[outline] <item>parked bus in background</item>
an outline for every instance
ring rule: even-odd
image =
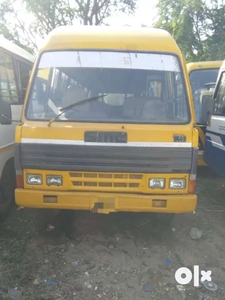
[[[204,159],[209,166],[218,174],[224,178],[225,178],[225,60],[220,69],[213,96],[214,104],[210,119],[206,118],[207,125],[206,130],[206,139],[205,146]]]
[[[20,120],[21,116],[22,107],[29,78],[29,74],[32,68],[34,62],[34,58],[31,54],[4,38],[0,36],[0,214],[3,214],[8,209],[9,205],[14,198],[15,180],[14,155],[15,125],[16,126]],[[8,112],[8,119],[4,116],[5,112]],[[11,122],[9,119],[14,120],[18,122]]]
[[[207,102],[208,109],[212,111],[213,103],[212,97],[219,70],[222,64],[222,61],[206,61],[202,62],[196,62],[188,63],[187,66],[188,72],[190,79],[195,108],[196,120],[198,126],[197,128],[199,132],[199,145],[198,166],[207,166],[203,159],[204,148],[205,144],[205,135],[206,125],[202,119],[202,114],[204,115],[202,108],[207,106],[203,106],[203,102]]]
[[[84,210],[101,213],[124,211],[133,212],[154,212],[168,219],[175,213],[194,212],[197,199],[195,192],[198,145],[198,132],[195,127],[195,116],[190,84],[184,59],[180,50],[171,35],[164,30],[144,28],[118,28],[99,26],[69,27],[59,27],[51,32],[39,53],[28,89],[22,115],[22,126],[17,126],[16,133],[15,158],[17,179],[17,188],[15,194],[17,204],[25,207]]]

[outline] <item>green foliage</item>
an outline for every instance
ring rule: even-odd
[[[222,3],[217,0],[213,0],[207,2],[202,0],[159,0],[157,7],[158,9],[158,19],[155,26],[166,30],[172,34],[180,47],[188,62],[189,61],[212,60],[225,59],[225,6],[218,3]]]
[[[98,25],[105,24],[107,18],[117,12],[121,12],[127,14],[131,14],[135,12],[137,0],[10,0],[3,0],[3,2],[0,1],[0,34],[31,52],[37,50],[36,41],[37,37],[43,38],[56,27],[67,25],[73,25],[75,20],[80,20],[80,23],[86,25]]]
[[[19,10],[21,9],[21,5],[17,7],[18,4],[17,1],[12,0],[11,2],[7,0],[4,0],[4,1],[0,3],[0,35],[2,35],[7,39],[13,42],[26,50],[31,53],[33,53],[37,46],[36,47],[36,42],[35,38],[29,30],[29,29],[26,24],[25,16],[20,18],[19,15]]]
[[[223,5],[218,5],[216,2],[212,7],[208,9],[207,14],[209,21],[208,30],[209,34],[207,39],[205,43],[205,46],[207,50],[206,52],[205,59],[209,60],[210,59],[217,59],[224,60],[225,58],[225,6]]]
[[[137,0],[76,0],[76,6],[77,16],[81,21],[82,19],[84,25],[100,25],[105,23],[106,19],[112,15],[116,12],[122,12],[127,14],[131,14],[135,12]]]

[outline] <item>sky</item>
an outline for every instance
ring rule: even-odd
[[[127,16],[127,15],[123,13],[114,16],[107,19],[107,23],[113,26],[117,26],[115,25],[122,26],[126,25],[133,26],[138,26],[145,25],[150,27],[154,24],[157,13],[156,14],[156,9],[155,7],[158,1],[159,0],[137,0],[138,4],[137,3],[137,8],[135,14],[131,16]],[[38,36],[36,42],[38,46],[39,48],[43,42]],[[76,20],[78,21],[74,21],[74,25],[80,25],[80,20]]]
[[[121,16],[114,16],[111,18],[109,18],[109,23],[112,25],[125,25],[136,26],[140,26],[143,24],[148,26],[152,26],[154,22],[156,15],[156,11],[155,7],[158,1],[159,0],[137,0],[138,3],[136,12],[134,16],[127,16],[124,14]]]
[[[109,19],[109,23],[112,25],[122,25],[139,26],[143,24],[148,26],[152,26],[154,22],[156,15],[156,11],[155,7],[158,1],[159,0],[138,0],[137,8],[136,12],[134,16],[127,16],[124,14],[120,17],[114,17]]]
[[[148,26],[152,26],[154,22],[154,20],[156,16],[156,11],[155,7],[158,1],[159,0],[137,0],[137,8],[135,13],[133,16],[129,15],[129,16],[123,13],[117,14],[118,15],[113,15],[113,17],[108,18],[107,21],[110,25],[116,25],[121,26],[125,25],[136,26],[140,26],[143,24]],[[76,25],[80,25],[80,20],[75,20],[74,23]]]

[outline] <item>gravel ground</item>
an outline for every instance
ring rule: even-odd
[[[17,210],[14,206],[8,217],[1,222],[0,235],[0,299],[35,300],[74,300],[79,299],[92,300],[96,299],[111,300],[143,300],[148,299],[171,300],[187,299],[194,300],[206,299],[217,300],[225,300],[225,206],[224,199],[225,189],[223,180],[213,175],[207,175],[204,170],[204,177],[200,174],[197,185],[198,201],[198,206],[195,214],[177,215],[171,224],[162,224],[151,214],[142,214],[120,213],[104,215],[87,212],[43,210],[27,209]],[[212,280],[217,286],[217,291],[209,291],[203,286],[195,288],[192,281],[181,290],[177,284],[174,276],[177,269],[184,266],[192,270],[194,265],[199,265],[201,270],[212,270]],[[195,240],[191,238],[190,232],[192,228],[199,228],[200,238]]]

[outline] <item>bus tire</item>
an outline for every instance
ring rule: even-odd
[[[14,193],[16,185],[16,179],[13,160],[9,160],[6,164],[3,170],[0,183],[0,218],[2,219],[8,213],[12,203],[14,202]]]
[[[175,216],[175,214],[169,213],[157,213],[156,216],[157,220],[164,223],[171,223],[173,220]]]

